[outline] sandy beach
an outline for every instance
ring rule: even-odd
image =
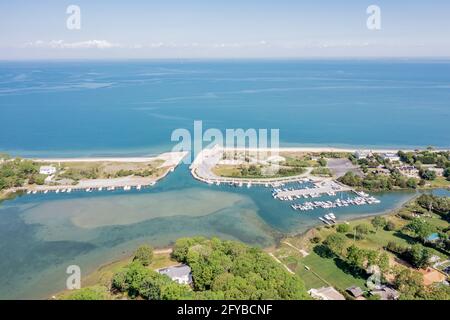
[[[87,179],[83,179],[74,184],[40,185],[30,185],[9,190],[7,192],[27,191],[32,192],[59,191],[64,190],[63,193],[67,190],[73,191],[78,190],[86,190],[104,188],[110,188],[111,190],[117,188],[129,188],[128,190],[133,187],[137,188],[154,185],[158,181],[162,179],[179,165],[188,152],[168,152],[152,157],[125,157],[103,158],[51,158],[31,159],[32,161],[45,164],[70,163],[115,163],[119,164],[142,163],[144,164],[154,162],[156,159],[163,162],[157,167],[162,169],[161,174],[155,177],[144,177],[132,175],[128,176],[109,178]]]
[[[84,157],[76,158],[41,158],[29,159],[35,162],[44,163],[57,163],[64,162],[62,163],[77,162],[111,162],[142,163],[149,162],[157,160],[161,160],[165,161],[164,166],[169,166],[178,165],[181,161],[189,152],[167,152],[156,156],[150,157],[101,157],[103,158],[90,157],[82,158]]]
[[[370,151],[374,153],[396,153],[400,150],[406,152],[412,152],[416,150],[426,150],[425,148],[421,149],[394,149],[396,148],[388,149],[360,148],[350,148],[328,147],[290,147],[268,148],[245,148],[241,147],[233,148],[228,148],[226,147],[221,150],[226,151],[234,151],[265,152],[310,152],[314,153],[329,152],[339,152],[352,153],[356,151],[361,150]],[[433,151],[437,152],[444,151],[448,151],[445,149],[433,149]]]

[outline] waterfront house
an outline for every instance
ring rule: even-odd
[[[359,297],[363,296],[364,292],[361,288],[356,286],[353,286],[348,288],[345,290],[355,298],[359,298]]]
[[[380,300],[397,300],[399,297],[399,293],[394,289],[390,287],[384,286],[383,285],[380,289],[376,289],[371,291],[371,295],[378,295],[380,298]]]
[[[354,152],[354,154],[355,158],[359,160],[368,158],[368,157],[372,156],[372,153],[369,151],[358,150]]]
[[[396,162],[400,161],[400,157],[395,153],[385,153],[381,155],[382,159],[385,160],[389,160],[391,162]]]
[[[178,282],[180,284],[186,284],[190,285],[192,282],[192,275],[191,268],[187,265],[181,264],[183,265],[174,266],[166,268],[158,269],[157,271],[161,274],[166,275],[174,281]]]
[[[315,299],[322,300],[345,300],[345,297],[339,292],[334,288],[330,286],[331,287],[324,287],[316,289],[311,289],[307,292]]]
[[[39,172],[40,174],[47,175],[52,175],[56,173],[56,168],[52,166],[41,166]]]

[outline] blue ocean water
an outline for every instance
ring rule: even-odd
[[[192,129],[194,120],[202,120],[204,128],[279,128],[282,145],[410,147],[423,146],[449,147],[450,93],[450,63],[446,61],[395,61],[383,60],[343,61],[130,61],[94,62],[0,62],[0,151],[25,156],[143,155],[169,151],[174,143],[169,140],[173,130],[179,128]],[[289,203],[273,200],[269,189],[257,187],[248,189],[205,185],[191,178],[187,165],[183,165],[154,187],[137,192],[133,191],[35,195],[21,197],[0,203],[0,298],[44,298],[65,287],[67,265],[78,264],[84,275],[102,264],[130,253],[139,244],[147,242],[155,246],[164,246],[183,236],[204,235],[235,239],[254,245],[269,246],[285,234],[301,232],[319,223],[318,217],[324,214],[323,209],[303,214],[292,210]],[[377,194],[381,204],[370,206],[338,208],[333,211],[340,220],[384,212],[400,205],[413,196],[412,191]]]
[[[450,61],[368,60],[288,61],[125,61],[103,62],[0,62],[0,108],[2,123],[0,130],[0,150],[31,156],[45,155],[145,154],[170,149],[172,131],[178,127],[192,130],[193,120],[202,120],[204,128],[279,128],[282,145],[299,145],[413,147],[423,146],[450,147]]]

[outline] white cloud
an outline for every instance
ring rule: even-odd
[[[23,47],[30,48],[41,48],[64,49],[89,49],[93,48],[98,49],[107,49],[111,48],[120,47],[120,44],[115,44],[105,40],[91,40],[75,42],[66,42],[63,40],[54,40],[48,41],[36,40],[38,41],[29,42],[24,44]]]

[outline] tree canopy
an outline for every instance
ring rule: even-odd
[[[214,292],[227,299],[304,299],[308,297],[302,281],[298,276],[294,276],[289,274],[267,254],[260,250],[234,241],[222,241],[216,238],[209,239],[199,238],[183,238],[176,241],[173,252],[173,257],[179,261],[188,264],[192,270],[194,290],[202,292]]]
[[[192,271],[193,286],[181,285],[173,281],[168,277],[145,267],[138,258],[125,268],[114,275],[112,282],[113,289],[122,292],[127,293],[129,297],[157,300],[172,299],[249,299],[253,300],[264,299],[309,299],[302,280],[296,275],[289,274],[285,269],[266,253],[259,249],[235,241],[223,241],[216,238],[208,239],[201,237],[183,238],[177,240],[173,249],[172,257],[182,263],[189,265]]]
[[[135,261],[139,261],[142,265],[147,266],[152,262],[153,254],[153,249],[151,246],[147,245],[141,245],[136,251],[133,260]]]

